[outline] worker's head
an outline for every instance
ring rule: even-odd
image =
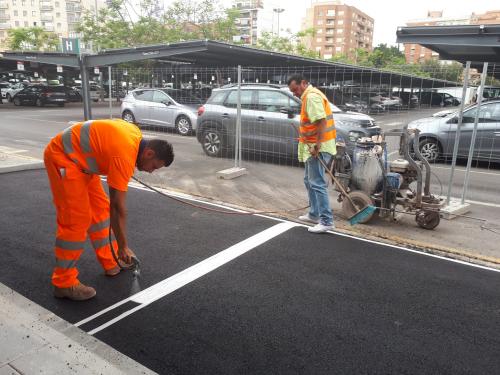
[[[300,74],[296,74],[289,77],[287,83],[290,90],[296,97],[301,97],[303,93],[307,88],[309,84],[308,80],[302,75]]]
[[[137,160],[137,166],[138,170],[147,172],[151,173],[155,170],[163,167],[167,167],[173,162],[174,158],[174,154],[172,145],[168,141],[160,139],[149,139],[143,149]]]

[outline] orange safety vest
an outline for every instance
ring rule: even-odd
[[[321,142],[325,142],[336,138],[336,133],[332,111],[327,98],[321,91],[312,87],[302,99],[299,134],[299,143],[317,143],[317,125],[311,123],[310,119],[307,116],[306,107],[307,101],[307,97],[310,93],[314,93],[320,95],[323,101],[323,105],[327,116],[326,119],[326,125],[321,138]]]

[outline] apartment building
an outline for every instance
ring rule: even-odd
[[[472,15],[453,18],[443,16],[443,11],[428,11],[427,17],[423,19],[410,21],[405,24],[409,27],[441,26],[454,25],[481,24],[500,24],[500,10],[496,10],[492,11],[489,11],[483,14],[478,14],[472,13]],[[432,59],[439,59],[439,54],[420,45],[416,44],[405,44],[405,55],[407,63],[414,63],[426,61]]]
[[[240,15],[235,21],[236,27],[239,31],[239,35],[235,36],[234,41],[249,45],[255,45],[258,39],[264,31],[272,31],[273,22],[272,17],[273,16],[272,9],[269,9],[264,2],[264,0],[234,0],[232,6],[240,11]]]
[[[48,31],[56,33],[60,37],[77,37],[76,32],[76,27],[82,16],[85,10],[95,11],[96,5],[98,9],[106,6],[105,0],[0,0],[0,51],[7,50],[8,29],[17,28],[39,26]]]
[[[356,49],[361,48],[369,50],[373,48],[373,41],[374,19],[355,7],[347,5],[340,1],[332,1],[328,2],[318,2],[314,3],[306,10],[306,14],[302,22],[302,30],[315,28],[315,36],[304,38],[304,43],[308,48],[317,52],[319,57],[327,59],[332,57],[336,54],[345,54],[354,58]]]

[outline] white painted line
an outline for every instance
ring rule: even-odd
[[[496,176],[500,176],[500,173],[489,172],[475,171],[471,169],[470,173],[480,174]],[[452,168],[446,167],[442,167],[431,165],[432,169],[438,169],[449,170]],[[464,172],[465,174],[466,170],[467,169],[464,169],[456,168],[455,171]]]
[[[80,326],[100,316],[129,301],[141,304],[132,309],[123,313],[117,317],[94,329],[88,332],[91,336],[139,310],[175,291],[244,254],[294,227],[299,224],[291,222],[282,222],[234,245],[156,284],[87,318],[75,324],[76,326]]]
[[[65,124],[68,122],[55,121],[51,120],[47,120],[31,117],[27,117],[15,116],[11,117],[5,116],[8,118],[16,119],[20,119],[32,121],[45,122],[56,124]]]
[[[479,205],[496,208],[500,208],[500,204],[491,203],[489,202],[485,202],[470,200],[465,200],[466,203],[470,203],[472,204]],[[461,199],[459,198],[454,198],[457,199]]]

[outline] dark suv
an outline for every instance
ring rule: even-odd
[[[287,88],[276,85],[256,84],[246,84],[241,87],[241,136],[242,150],[247,151],[291,157],[295,157],[297,153],[297,131],[300,121],[300,116],[301,101],[292,94]],[[233,148],[235,137],[237,106],[237,87],[233,85],[219,89],[214,89],[206,104],[198,109],[197,138],[206,154],[210,156],[221,156],[224,152]],[[344,112],[330,103],[333,112],[337,133],[337,139],[345,140],[348,151],[352,151],[358,138],[379,135],[381,131],[372,118],[364,114],[352,112]]]

